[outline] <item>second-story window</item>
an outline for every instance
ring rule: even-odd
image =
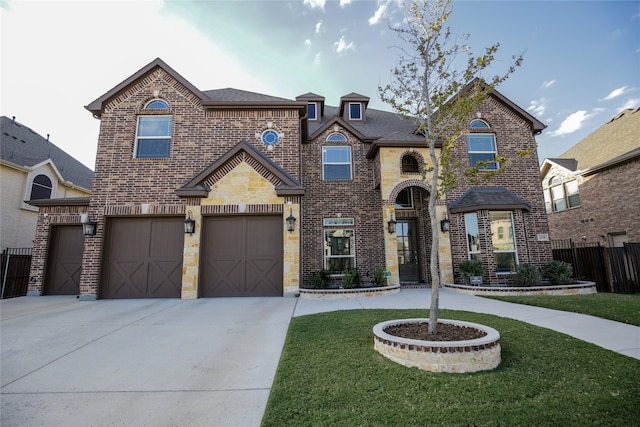
[[[581,204],[578,184],[577,180],[574,180],[563,183],[559,177],[555,176],[549,180],[549,188],[544,191],[546,212],[549,213],[565,210],[569,208],[577,207]]]
[[[51,197],[53,187],[52,182],[46,175],[40,174],[33,179],[30,197],[31,200],[50,199]]]
[[[474,132],[467,134],[467,140],[470,166],[477,167],[481,170],[498,170],[498,163],[495,161],[497,153],[495,134],[481,131],[485,129],[489,131],[489,125],[482,120],[473,120],[469,126]]]
[[[349,103],[349,119],[352,120],[360,120],[362,119],[362,115],[361,104],[359,103]]]
[[[318,120],[317,113],[317,103],[313,102],[309,102],[307,107],[308,115],[308,119],[311,120]]]
[[[347,146],[323,146],[322,151],[323,173],[323,180],[348,180],[352,179],[351,154],[351,147]]]
[[[170,147],[172,132],[172,121],[173,117],[170,115],[140,115],[138,119],[136,135],[136,139],[135,158],[168,158],[170,155]],[[151,101],[145,106],[145,110],[168,110],[168,105],[165,101],[156,99]]]

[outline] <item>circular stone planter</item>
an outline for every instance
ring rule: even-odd
[[[312,299],[344,299],[381,296],[395,294],[400,292],[400,284],[395,285],[380,287],[359,288],[347,289],[308,289],[300,288],[300,297]]]
[[[385,321],[373,327],[374,339],[374,349],[390,360],[408,367],[416,367],[423,370],[434,372],[465,373],[495,369],[501,362],[500,336],[497,330],[483,325],[462,321],[439,319],[437,323],[441,323],[473,328],[485,332],[485,336],[476,339],[460,341],[432,341],[408,339],[387,334],[384,330],[390,326],[411,323],[429,323],[429,319],[422,318]]]

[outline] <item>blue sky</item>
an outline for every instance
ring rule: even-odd
[[[201,90],[231,87],[287,98],[310,92],[325,96],[327,105],[337,105],[341,96],[353,92],[369,96],[371,108],[391,110],[378,99],[377,86],[387,84],[399,53],[400,39],[388,27],[401,22],[402,14],[396,1],[318,0],[290,1],[166,1],[156,0],[122,1],[1,1],[1,78],[0,114],[12,117],[44,136],[50,134],[51,141],[90,167],[94,166],[99,124],[84,107],[158,56]],[[558,156],[625,108],[640,107],[640,1],[453,1],[454,11],[448,23],[454,35],[470,33],[469,45],[476,52],[498,41],[501,45],[493,72],[504,71],[513,55],[524,52],[524,64],[497,90],[549,126],[537,137],[539,158]]]

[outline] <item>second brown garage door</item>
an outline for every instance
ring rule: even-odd
[[[204,218],[202,255],[201,253],[201,296],[208,297],[231,296],[283,296],[283,227],[282,216],[236,216],[234,217],[212,217]]]
[[[101,298],[180,298],[182,283],[182,268],[184,233],[183,218],[113,218],[108,220],[101,290]]]

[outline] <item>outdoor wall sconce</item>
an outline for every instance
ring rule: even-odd
[[[91,221],[87,216],[86,220],[82,223],[83,227],[83,232],[84,236],[92,236],[96,235],[97,229],[97,222],[95,221]]]
[[[188,215],[187,219],[184,220],[184,228],[185,234],[193,234],[195,230],[195,221],[192,217],[192,215],[191,211],[188,211]]]
[[[286,218],[287,226],[287,231],[292,232],[294,231],[295,227],[295,223],[296,219],[292,214],[292,209],[290,209],[290,215]]]
[[[394,218],[392,213],[391,218],[388,222],[388,232],[391,234],[395,233],[396,229],[396,225],[397,223]]]
[[[450,220],[447,218],[446,213],[445,213],[442,220],[441,221],[440,226],[441,224],[441,231],[444,232],[449,232],[450,228]]]

